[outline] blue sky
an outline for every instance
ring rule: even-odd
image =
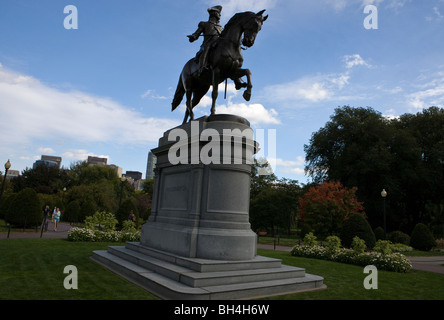
[[[243,101],[242,92],[236,92],[230,83],[226,101],[220,94],[216,113],[232,113],[247,117],[255,130],[276,131],[275,175],[307,182],[304,172],[304,144],[308,144],[312,133],[323,127],[338,106],[371,107],[389,117],[418,112],[432,105],[444,107],[444,0],[269,0],[247,1],[177,0],[131,1],[101,0],[3,0],[0,7],[0,162],[12,161],[12,169],[22,171],[43,154],[61,156],[65,167],[90,155],[108,157],[108,162],[122,167],[124,171],[141,171],[145,175],[148,150],[157,146],[158,138],[166,130],[182,123],[184,107],[171,113],[171,102],[182,67],[199,49],[200,41],[189,43],[186,35],[195,32],[198,22],[208,19],[207,8],[220,3],[223,7],[221,25],[225,24],[235,12],[265,10],[269,16],[257,38],[254,46],[244,52],[244,66],[252,71],[253,94],[250,102]],[[69,5],[77,6],[78,29],[64,29],[64,8]],[[368,14],[363,12],[367,4],[377,7],[378,29],[366,29],[363,23]],[[207,96],[195,110],[197,117],[209,114],[209,100]],[[270,150],[265,144],[264,155]]]

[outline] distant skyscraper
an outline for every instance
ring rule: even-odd
[[[37,160],[33,165],[34,170],[37,166],[42,165],[58,167],[59,170],[61,166],[62,159],[61,157],[53,156],[42,155],[41,158],[41,160]]]
[[[107,165],[108,158],[103,158],[91,156],[88,156],[88,160],[87,161],[89,165]]]
[[[157,157],[150,151],[149,150],[148,157],[146,175],[146,179],[153,179],[154,177],[154,169],[157,161]]]
[[[131,178],[135,181],[141,180],[142,178],[142,173],[137,171],[126,171],[125,177],[130,178]]]

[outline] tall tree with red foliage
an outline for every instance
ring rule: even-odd
[[[350,214],[364,214],[363,202],[359,202],[356,196],[357,187],[346,188],[339,182],[325,182],[320,185],[312,187],[299,199],[299,209],[300,213],[299,220],[318,236],[324,238],[330,235],[338,235],[341,229],[343,221],[347,220]]]

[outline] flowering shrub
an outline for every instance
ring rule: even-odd
[[[406,272],[410,271],[412,267],[410,261],[403,255],[399,253],[394,253],[386,254],[379,252],[365,252],[361,250],[363,247],[358,245],[361,239],[357,238],[356,242],[358,247],[355,249],[331,249],[316,244],[312,245],[308,245],[304,244],[295,246],[290,253],[295,256],[320,259],[338,262],[363,266],[372,265],[376,266],[378,269],[397,272]],[[313,236],[310,236],[312,242],[313,244]],[[385,252],[389,252],[386,249]]]
[[[412,251],[413,249],[412,247],[404,244],[398,243],[394,244],[390,244],[391,251],[394,252],[400,252],[398,253]]]
[[[113,214],[103,211],[101,212],[97,212],[92,216],[85,218],[85,228],[81,228],[75,227],[70,230],[68,236],[69,241],[99,242],[117,242],[140,241],[140,231],[136,230],[134,222],[130,221],[124,221],[122,231],[115,231],[115,226],[118,222]]]
[[[436,240],[437,248],[440,249],[444,249],[444,238],[440,238],[442,239],[438,239]]]
[[[108,231],[108,232],[97,230],[93,230],[85,228],[80,228],[74,227],[69,231],[68,238],[69,241],[97,242],[115,242],[140,241],[140,231]]]

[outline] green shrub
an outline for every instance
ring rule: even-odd
[[[116,217],[120,226],[122,226],[124,221],[127,220],[131,210],[132,210],[137,219],[139,217],[139,213],[137,207],[132,199],[128,199],[124,201],[123,201],[117,212]]]
[[[314,233],[310,232],[308,234],[307,233],[303,239],[303,244],[307,246],[313,246],[317,244],[317,237],[312,234]]]
[[[336,251],[340,249],[341,245],[341,241],[339,237],[335,236],[328,236],[326,239],[326,245],[329,250]]]
[[[378,240],[376,243],[374,248],[372,249],[376,252],[378,252],[384,255],[390,254],[392,253],[391,246],[391,242],[387,240]]]
[[[108,213],[105,211],[99,211],[101,212],[96,212],[93,216],[87,217],[85,220],[85,228],[92,230],[96,230],[108,232],[110,231],[114,231],[117,223],[117,219],[115,217],[112,213]]]
[[[412,251],[414,249],[410,246],[408,246],[404,244],[397,243],[395,244],[391,244],[390,247],[393,253],[394,252],[399,252],[399,253]]]
[[[364,240],[359,238],[358,236],[355,236],[352,241],[351,246],[354,252],[358,254],[365,252],[366,248],[366,245]]]
[[[341,233],[341,237],[342,242],[345,247],[350,247],[352,243],[354,237],[356,236],[365,241],[367,248],[372,249],[376,243],[375,236],[366,218],[360,214],[352,214],[345,222],[344,220],[343,227]]]
[[[436,246],[436,242],[432,234],[425,224],[421,223],[418,223],[414,228],[411,235],[410,244],[413,248],[424,251],[429,251],[434,247]]]
[[[97,207],[95,203],[95,202],[90,199],[87,199],[81,203],[81,209],[79,215],[79,221],[84,221],[87,217],[92,216],[93,216],[96,211],[97,211]]]
[[[394,232],[390,232],[387,236],[387,240],[391,241],[393,243],[398,243],[403,244],[408,246],[410,243],[410,237],[408,234],[404,233],[401,231],[392,231]]]
[[[29,227],[41,225],[43,218],[43,213],[37,193],[31,188],[25,188],[17,194],[9,205],[5,217],[5,221],[13,225]]]
[[[124,220],[126,221],[123,221],[122,231],[129,232],[135,232],[136,230],[136,226],[135,222],[128,220]]]
[[[79,202],[77,200],[73,200],[75,201],[72,201],[68,204],[66,209],[64,213],[64,221],[69,222],[79,222],[79,218],[81,209]]]
[[[344,248],[334,252],[325,247],[318,245],[311,246],[301,245],[297,245],[292,249],[291,254],[294,256],[319,259],[328,260],[338,262],[358,265],[363,266],[372,265],[376,266],[379,270],[384,270],[398,272],[409,272],[412,268],[410,261],[403,255],[399,253],[395,253],[384,255],[378,252],[366,252],[358,253],[353,250]]]
[[[13,206],[13,204],[17,195],[16,193],[12,193],[14,194],[4,195],[3,196],[0,205],[0,219],[3,219],[7,221],[7,217],[10,211]]]
[[[384,233],[384,229],[382,227],[378,226],[378,227],[374,229],[375,239],[378,240],[385,240]]]

